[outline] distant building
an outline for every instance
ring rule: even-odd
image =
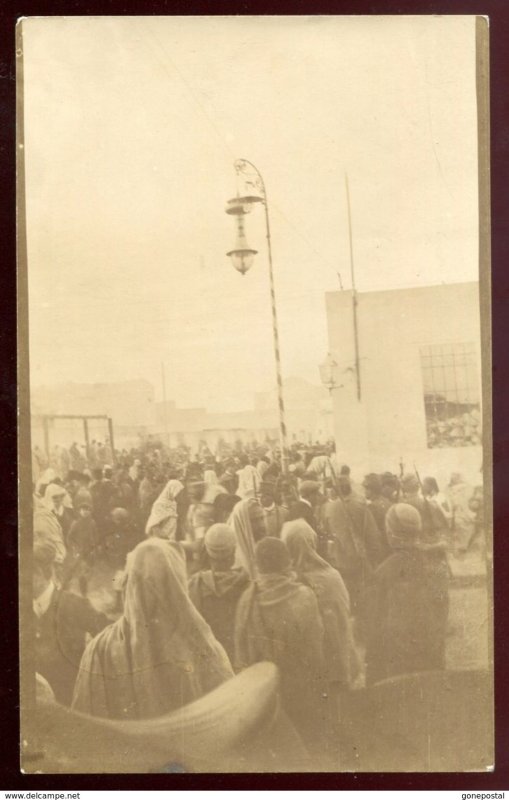
[[[472,481],[480,482],[482,461],[481,430],[481,371],[479,285],[473,282],[357,294],[358,338],[361,398],[357,399],[352,293],[348,291],[326,293],[326,304],[330,353],[335,362],[335,386],[332,390],[334,425],[338,461],[349,464],[358,471],[398,470],[401,459],[407,472],[415,463],[421,476],[434,475],[443,485],[454,471],[462,473]]]
[[[43,445],[43,435],[40,415],[105,415],[111,417],[114,423],[115,443],[117,447],[129,442],[135,442],[138,435],[143,435],[151,431],[155,424],[155,408],[154,387],[148,382],[141,379],[114,383],[66,383],[48,387],[31,387],[32,438],[34,444]],[[74,440],[84,443],[83,426],[79,421],[65,420],[55,420],[50,427],[50,444],[69,445]],[[89,423],[90,438],[103,441],[107,435],[106,423],[100,421]]]
[[[279,422],[277,396],[275,391],[255,394],[254,409],[236,412],[212,413],[202,408],[192,409],[178,409],[174,402],[156,403],[156,419],[157,433],[173,447],[183,443],[196,449],[200,441],[205,441],[213,451],[220,440],[230,444],[240,441],[245,444],[255,441],[260,443],[279,438]],[[312,384],[300,378],[290,378],[284,381],[284,393],[288,441],[315,442],[324,442],[332,437],[332,410],[329,396],[323,387]]]
[[[141,380],[116,383],[78,384],[67,383],[49,387],[33,387],[31,393],[32,431],[33,445],[45,446],[41,420],[41,415],[106,415],[113,419],[115,445],[117,449],[134,446],[151,437],[174,447],[184,444],[196,450],[204,440],[213,451],[221,440],[231,445],[238,441],[246,444],[256,441],[260,443],[279,438],[279,419],[276,392],[258,393],[255,397],[254,408],[236,412],[212,413],[202,407],[178,408],[174,401],[155,402],[154,388],[149,382]],[[323,388],[297,378],[289,378],[284,385],[288,441],[324,442],[332,436],[332,414],[329,395]],[[67,446],[73,442],[84,443],[83,424],[78,420],[56,420],[50,424],[50,443]],[[102,442],[108,434],[106,421],[89,421],[90,438]]]

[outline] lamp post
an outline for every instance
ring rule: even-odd
[[[338,365],[330,353],[328,353],[327,357],[322,364],[319,365],[320,378],[322,383],[329,391],[332,395],[332,390],[338,386]]]
[[[250,248],[247,242],[244,229],[244,216],[250,212],[255,203],[260,202],[264,205],[265,211],[266,232],[268,256],[274,347],[278,400],[282,474],[288,474],[288,460],[287,441],[279,340],[276,303],[274,284],[270,229],[267,195],[263,179],[257,168],[250,162],[244,159],[238,159],[233,163],[238,179],[243,178],[245,193],[228,201],[226,208],[226,213],[236,217],[237,237],[235,247],[226,254],[231,257],[233,267],[243,275],[250,269],[257,251]],[[251,195],[245,190],[252,190]]]

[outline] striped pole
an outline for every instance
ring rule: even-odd
[[[269,216],[267,198],[264,188],[264,200],[268,254],[272,316],[274,348],[278,399],[279,419],[282,472],[285,476],[288,472],[287,432],[286,428],[282,376],[278,326],[276,301],[274,283],[271,244]]]
[[[257,168],[250,162],[245,159],[237,159],[234,165],[238,178],[242,174],[245,187],[260,193],[262,197],[249,195],[246,199],[250,202],[261,199],[265,207],[266,235],[267,240],[271,302],[275,359],[278,403],[281,457],[281,465],[283,474],[288,474],[288,460],[287,437],[283,391],[279,337],[273,270],[270,229],[267,195],[263,178]],[[251,168],[255,176],[254,180],[249,174]]]

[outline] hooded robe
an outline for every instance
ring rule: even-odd
[[[180,545],[154,537],[140,543],[127,558],[124,613],[118,621],[107,628],[89,644],[83,656],[74,693],[73,708],[92,715],[117,719],[139,719],[155,717],[179,708],[208,693],[234,674],[226,653],[192,603],[188,595],[185,564]]]

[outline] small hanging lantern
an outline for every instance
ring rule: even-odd
[[[322,384],[331,391],[338,385],[338,366],[336,362],[330,354],[330,352],[323,363],[319,365],[320,376]]]
[[[237,232],[237,236],[234,248],[226,254],[231,258],[234,268],[242,274],[246,273],[252,265],[254,258],[258,251],[249,247],[245,234],[244,225],[244,217],[251,209],[251,199],[238,197],[229,201],[225,212],[236,217]]]

